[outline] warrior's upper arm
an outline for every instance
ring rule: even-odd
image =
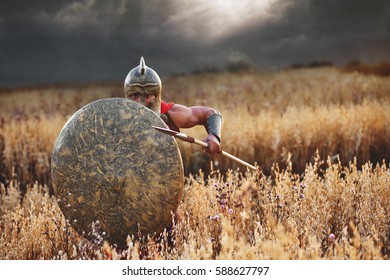
[[[201,107],[197,106],[193,107],[187,107],[179,104],[175,104],[168,112],[171,118],[178,128],[190,128],[197,125],[203,125],[205,120],[207,116],[207,111],[205,107]]]

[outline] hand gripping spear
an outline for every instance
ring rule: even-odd
[[[168,129],[155,126],[151,126],[155,129],[166,134],[173,136],[179,139],[190,143],[194,143],[203,147],[207,148],[208,144],[204,142],[189,136],[183,133],[178,132]],[[222,150],[221,154],[235,161],[244,165],[253,170],[257,170],[258,169],[254,166]]]

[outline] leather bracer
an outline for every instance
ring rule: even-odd
[[[211,133],[217,137],[220,142],[221,140],[222,121],[222,117],[220,113],[217,113],[213,114],[207,118],[206,129],[208,133]]]

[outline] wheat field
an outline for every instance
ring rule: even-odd
[[[100,98],[123,96],[122,82],[112,84],[38,87],[0,90],[0,259],[269,259],[274,260],[295,259],[389,259],[390,249],[390,96],[390,80],[388,76],[366,75],[356,72],[347,72],[331,67],[310,69],[293,69],[269,73],[252,72],[244,73],[209,73],[168,77],[163,80],[163,99],[186,105],[205,105],[218,109],[224,117],[222,149],[258,166],[258,172],[249,171],[225,158],[205,155],[199,147],[183,142],[178,143],[182,154],[186,177],[184,195],[172,225],[172,233],[164,232],[158,237],[127,237],[127,249],[120,249],[97,236],[95,242],[89,242],[78,235],[62,214],[52,191],[50,175],[50,155],[59,132],[69,117],[85,104]],[[201,140],[207,135],[201,126],[183,131]]]

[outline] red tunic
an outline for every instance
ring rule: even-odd
[[[171,130],[175,130],[175,131],[179,132],[179,129],[171,118],[168,112],[172,107],[172,106],[176,104],[172,103],[167,103],[163,101],[161,101],[160,115],[161,117]]]
[[[161,100],[161,109],[160,107],[161,114],[165,114],[171,109],[174,104],[175,103],[167,103]]]

